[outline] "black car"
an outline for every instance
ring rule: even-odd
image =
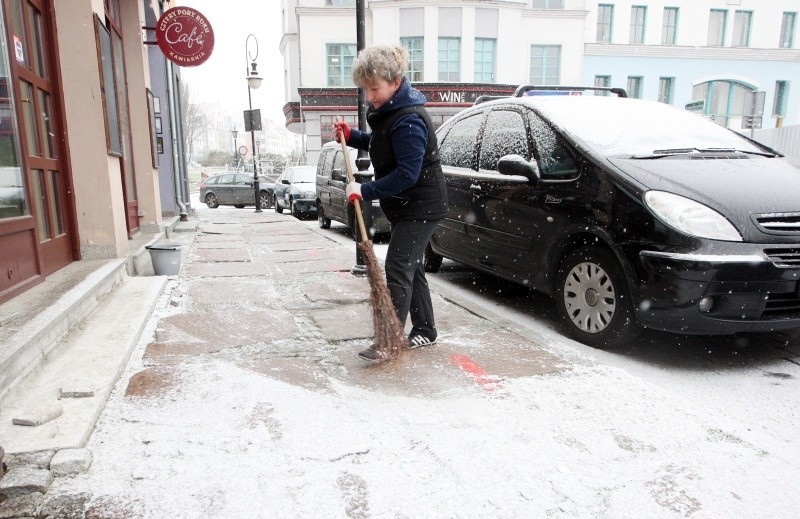
[[[621,97],[610,96],[607,88],[541,92],[531,87],[520,87],[514,97],[489,101],[461,111],[437,131],[450,204],[449,215],[440,223],[425,256],[427,270],[437,270],[443,256],[555,296],[560,316],[573,337],[593,346],[610,347],[632,340],[642,327],[694,334],[726,334],[751,331],[770,331],[800,327],[800,169],[775,151],[699,116],[661,103],[626,98],[623,90],[614,89]]]
[[[231,205],[238,208],[242,208],[246,206],[255,206],[255,195],[252,175],[240,173],[227,173],[210,177],[200,183],[199,199],[209,207],[213,209],[223,205]],[[271,207],[273,198],[272,191],[273,187],[271,181],[265,177],[259,177],[260,204],[262,208]]]
[[[332,220],[345,224],[349,227],[354,236],[355,222],[354,206],[348,202],[344,192],[347,182],[347,173],[344,163],[344,155],[340,144],[336,142],[329,142],[323,146],[316,169],[317,215],[319,226],[324,229],[329,228]],[[380,206],[378,200],[373,200],[371,207],[371,224],[368,224],[373,235],[390,233],[391,227]],[[357,155],[357,150],[350,148],[348,154],[350,158],[352,171],[356,173],[355,159]],[[368,170],[372,174],[372,169]]]

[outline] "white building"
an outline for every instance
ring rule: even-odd
[[[437,125],[484,94],[509,94],[520,84],[565,85],[604,85],[627,88],[631,96],[663,101],[682,107],[694,101],[695,108],[732,128],[740,128],[746,90],[766,91],[763,127],[800,123],[800,100],[789,88],[800,81],[800,55],[797,24],[800,0],[678,0],[668,1],[510,0],[366,0],[365,31],[366,44],[403,44],[411,54],[410,80],[428,99],[427,106]],[[337,116],[343,116],[353,125],[357,119],[356,96],[350,73],[356,50],[356,25],[355,0],[282,0],[284,71],[287,103],[284,109],[288,128],[305,136],[308,163],[314,164],[323,143],[329,139],[329,128]]]

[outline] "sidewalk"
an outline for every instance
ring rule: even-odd
[[[553,345],[548,337],[522,332],[501,317],[470,306],[445,290],[433,290],[439,338],[436,346],[404,353],[396,362],[369,366],[355,354],[371,343],[372,327],[368,280],[351,276],[355,246],[345,246],[289,216],[222,209],[199,222],[197,236],[179,235],[185,246],[181,275],[171,278],[87,446],[94,458],[87,473],[57,479],[46,496],[37,497],[36,517],[71,512],[80,517],[462,517],[790,517],[800,501],[787,485],[800,475],[797,461],[765,445],[743,440],[737,430],[691,411],[646,382]]]

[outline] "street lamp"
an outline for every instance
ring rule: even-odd
[[[231,131],[232,136],[234,144],[233,150],[234,149],[233,159],[235,162],[238,161],[237,152],[238,147],[237,146],[237,139],[238,131],[236,127],[234,125],[234,127]]]
[[[258,73],[256,60],[258,56],[258,43],[256,38],[253,34],[249,34],[246,40],[246,66],[248,90],[248,97],[249,109],[246,114],[245,119],[245,131],[249,130],[251,133],[251,138],[253,162],[254,169],[253,174],[253,178],[255,205],[255,212],[258,213],[262,212],[260,200],[260,190],[258,172],[258,164],[256,158],[255,135],[255,131],[261,129],[260,110],[257,115],[252,108],[251,89],[256,89],[261,86],[262,78]],[[249,48],[251,37],[255,47],[255,51],[252,55]]]

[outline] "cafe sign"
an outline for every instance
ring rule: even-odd
[[[214,45],[214,35],[213,30],[207,18],[201,12],[189,7],[176,7],[165,11],[156,24],[156,40],[165,57],[174,63],[181,66],[196,66],[205,62],[211,55]]]

